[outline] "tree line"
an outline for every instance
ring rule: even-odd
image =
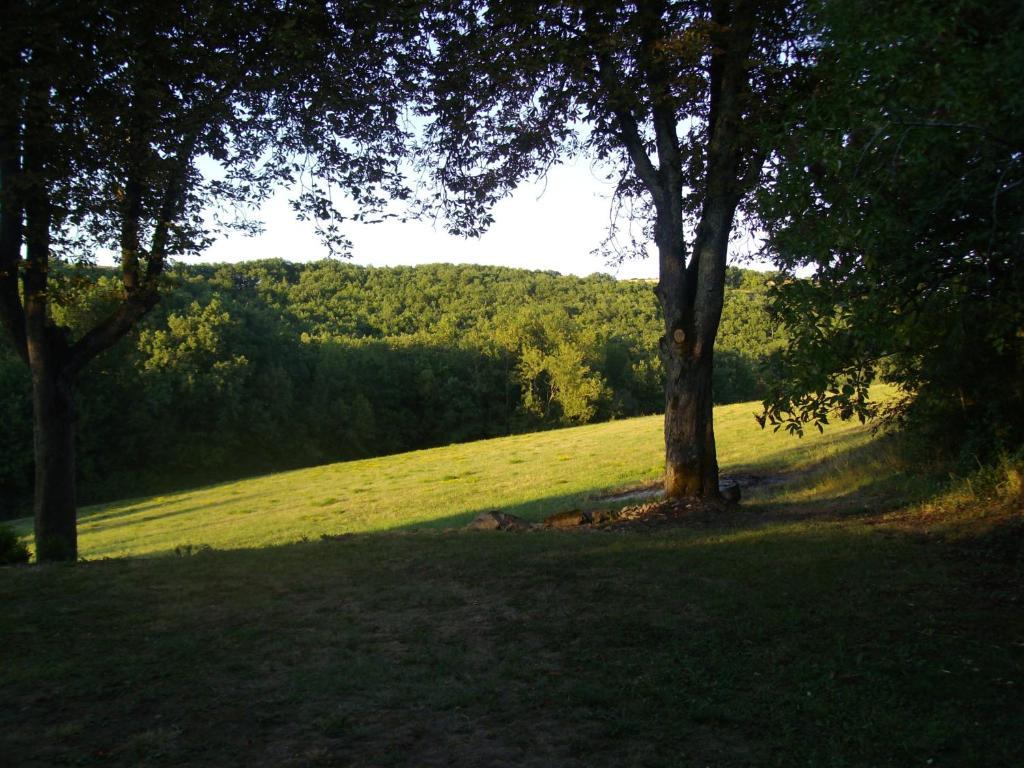
[[[600,273],[585,278],[496,267],[439,264],[416,267],[372,268],[336,261],[299,264],[276,260],[224,265],[179,265],[168,273],[165,298],[136,331],[98,359],[82,378],[79,400],[78,467],[81,498],[89,502],[323,462],[372,456],[526,431],[660,412],[663,407],[662,370],[657,351],[659,315],[651,281],[621,281]],[[766,313],[765,298],[772,276],[750,270],[730,269],[715,389],[719,403],[763,397],[767,354],[783,345],[783,335]],[[7,344],[0,346],[0,417],[6,427],[0,447],[0,498],[6,517],[29,511],[33,477],[30,381],[26,370]],[[117,300],[117,277],[109,269],[68,269],[60,278],[56,311],[75,336],[82,333]]]

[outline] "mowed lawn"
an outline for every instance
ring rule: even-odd
[[[83,537],[86,564],[0,569],[0,765],[208,766],[599,766],[1024,766],[1024,620],[1018,582],[993,550],[955,550],[932,537],[908,534],[872,512],[901,481],[866,431],[851,426],[799,441],[756,429],[749,404],[717,410],[725,473],[788,473],[789,482],[752,492],[740,510],[670,530],[618,533],[599,531],[506,533],[453,530],[480,509],[499,508],[533,516],[651,480],[660,472],[660,419],[639,419],[300,471],[88,511]],[[191,542],[193,555],[96,559],[100,555],[164,553]],[[320,532],[354,535],[319,541]]]
[[[658,416],[517,436],[275,474],[178,493],[85,508],[80,512],[80,554],[87,559],[168,552],[182,546],[226,548],[260,547],[318,538],[323,534],[361,533],[413,527],[443,527],[463,525],[481,510],[502,509],[534,520],[607,492],[654,482],[663,472],[662,418]],[[720,464],[725,474],[788,470],[819,460],[824,453],[866,441],[868,435],[860,426],[842,425],[822,436],[811,434],[802,439],[760,430],[753,418],[757,403],[745,403],[716,409]],[[31,520],[21,520],[15,525],[24,536],[31,534]]]

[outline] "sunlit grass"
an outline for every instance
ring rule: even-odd
[[[326,534],[363,533],[415,526],[440,527],[462,525],[482,510],[501,509],[532,519],[581,503],[601,493],[652,483],[661,477],[663,457],[662,417],[656,416],[496,439],[360,461],[347,462],[276,474],[182,492],[89,507],[80,511],[80,553],[87,558],[169,552],[182,545],[206,545],[218,549],[256,547],[293,542]],[[838,424],[823,435],[809,434],[801,439],[760,429],[752,417],[759,404],[747,403],[716,408],[716,428],[720,464],[724,473],[757,473],[798,470],[820,460],[826,453],[864,444],[871,436],[858,424]],[[25,519],[16,524],[23,535],[31,533],[31,522]]]

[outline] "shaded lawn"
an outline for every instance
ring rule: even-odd
[[[632,766],[905,766],[1023,765],[1024,618],[1019,604],[973,578],[974,570],[937,545],[924,545],[852,520],[778,523],[753,528],[674,531],[656,536],[597,532],[508,534],[378,533],[250,551],[204,552],[192,557],[123,560],[2,571],[1,576],[0,761],[12,765]]]

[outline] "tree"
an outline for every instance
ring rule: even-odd
[[[490,223],[490,206],[527,176],[540,173],[568,154],[582,151],[617,170],[619,195],[638,203],[659,255],[658,297],[662,308],[664,333],[660,345],[665,371],[666,493],[670,496],[719,497],[711,392],[714,345],[722,311],[728,246],[737,210],[758,180],[764,157],[757,125],[769,118],[773,103],[799,63],[799,2],[714,0],[703,2],[572,0],[534,0],[514,3],[450,0],[437,5],[429,23],[436,45],[427,136],[431,170],[442,193],[439,201],[455,231],[475,235]]]
[[[784,107],[790,135],[781,141],[760,206],[770,249],[790,276],[776,285],[773,305],[790,330],[790,347],[780,358],[780,375],[765,406],[768,420],[798,432],[807,424],[823,426],[831,415],[870,417],[878,410],[867,388],[879,376],[899,385],[905,395],[887,413],[900,422],[924,431],[930,450],[945,447],[972,464],[1002,449],[1016,450],[1024,439],[1024,287],[1021,254],[1024,243],[1024,97],[1018,84],[1024,79],[1024,9],[1017,2],[979,0],[894,3],[827,0],[816,7],[814,35],[817,47],[809,90]],[[810,279],[793,279],[793,271],[810,266],[815,271]]]
[[[211,235],[201,213],[213,201],[231,209],[259,202],[278,183],[304,183],[296,210],[315,219],[329,242],[342,245],[332,190],[345,189],[361,209],[378,207],[387,196],[405,196],[397,164],[405,143],[399,108],[409,94],[416,65],[408,12],[401,4],[246,1],[240,2],[104,2],[46,3],[24,0],[7,4],[0,41],[0,94],[4,107],[0,120],[0,316],[15,350],[31,371],[36,479],[34,504],[36,552],[39,561],[76,558],[74,383],[83,367],[129,332],[158,301],[164,268],[172,257],[199,253]],[[54,307],[61,299],[58,263],[89,261],[101,250],[115,251],[120,263],[120,293],[111,312],[77,337],[55,319]],[[218,169],[204,176],[201,165]]]

